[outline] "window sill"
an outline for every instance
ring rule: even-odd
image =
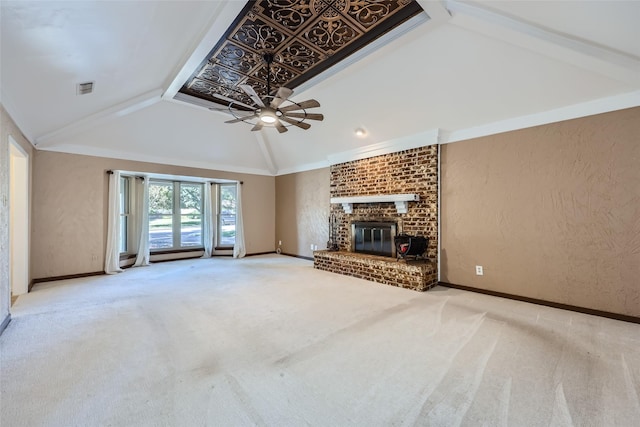
[[[150,255],[157,255],[172,254],[181,253],[196,252],[200,252],[204,250],[204,248],[202,247],[193,247],[189,248],[176,249],[164,250],[158,250],[150,251]]]

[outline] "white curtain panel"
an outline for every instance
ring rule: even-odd
[[[104,272],[108,274],[114,274],[123,271],[119,266],[120,250],[120,171],[114,171],[109,177],[109,193],[108,216],[108,225],[106,251]]]
[[[242,189],[242,185],[239,181],[237,184],[236,203],[236,231],[234,248],[233,253],[233,258],[241,258],[246,255],[244,235],[243,225],[242,204],[242,195],[241,197]]]
[[[138,250],[134,267],[141,266],[145,266],[149,265],[150,254],[149,241],[149,178],[145,176],[140,184],[137,184],[137,189],[136,194],[138,210],[136,217],[137,218],[136,231],[138,235]],[[137,183],[139,182],[136,178]]]
[[[215,238],[215,222],[213,214],[213,201],[212,194],[213,184],[206,182],[204,186],[203,215],[203,237],[204,253],[202,258],[208,258],[212,256]]]

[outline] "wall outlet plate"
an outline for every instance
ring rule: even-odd
[[[482,276],[483,274],[483,267],[481,266],[476,265],[475,267],[476,271],[476,275]]]

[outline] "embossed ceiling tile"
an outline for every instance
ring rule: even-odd
[[[226,87],[215,84],[205,80],[193,79],[188,88],[184,88],[180,91],[186,94],[204,99],[226,106],[230,103],[223,99],[215,97],[215,95],[220,95],[226,98],[232,99],[251,106],[253,103],[249,96],[242,90],[236,87]],[[236,108],[243,108],[241,107],[233,107]]]
[[[378,24],[390,16],[403,7],[411,3],[411,0],[385,0],[367,1],[351,0],[346,2],[347,3],[346,13],[359,25],[365,29],[369,28]]]
[[[244,91],[237,87],[235,87],[230,89],[226,95],[228,97],[245,104],[248,105],[253,105],[253,101],[251,99]]]
[[[213,63],[219,63],[244,74],[248,74],[257,67],[262,66],[262,59],[259,55],[229,41],[226,41],[222,47],[209,61]]]
[[[337,0],[312,0],[311,3],[313,10],[317,13],[315,14],[319,15],[329,6],[334,2]]]
[[[195,93],[197,95],[202,95],[210,97],[215,94],[226,95],[228,92],[228,88],[221,87],[220,85],[210,82],[210,81],[193,78],[187,88],[191,92]]]
[[[364,33],[355,28],[351,27],[345,19],[338,15],[337,17],[333,17],[329,20],[322,19],[318,21],[301,35],[308,42],[317,47],[322,49],[329,57],[342,48],[355,40]]]
[[[204,79],[216,84],[223,86],[235,86],[243,77],[243,75],[223,66],[209,63],[198,73],[197,78]]]
[[[286,83],[297,77],[299,74],[286,67],[274,62],[271,67],[271,87],[286,86]],[[254,74],[254,78],[255,77],[266,82],[266,80],[268,75],[266,67],[258,69]]]
[[[233,32],[232,37],[233,40],[258,52],[267,51],[276,51],[279,45],[286,42],[291,36],[286,34],[283,30],[275,28],[264,20],[250,12],[242,21],[238,28]]]
[[[277,57],[278,60],[288,67],[296,70],[300,73],[307,71],[318,63],[324,60],[327,56],[321,51],[315,49],[299,41],[295,40],[285,46],[278,52]]]
[[[250,77],[244,81],[243,84],[247,84],[253,87],[256,93],[262,98],[267,95],[267,86],[265,80],[252,77]],[[249,105],[254,104],[250,100]],[[271,88],[274,89],[276,88]]]
[[[255,13],[260,14],[271,19],[276,25],[281,26],[294,33],[314,19],[313,18],[329,6],[320,0],[260,0],[252,9]]]

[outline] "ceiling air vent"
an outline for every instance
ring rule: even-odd
[[[77,95],[84,95],[89,94],[93,92],[94,82],[84,82],[86,83],[81,83],[77,84],[77,86],[76,91]]]

